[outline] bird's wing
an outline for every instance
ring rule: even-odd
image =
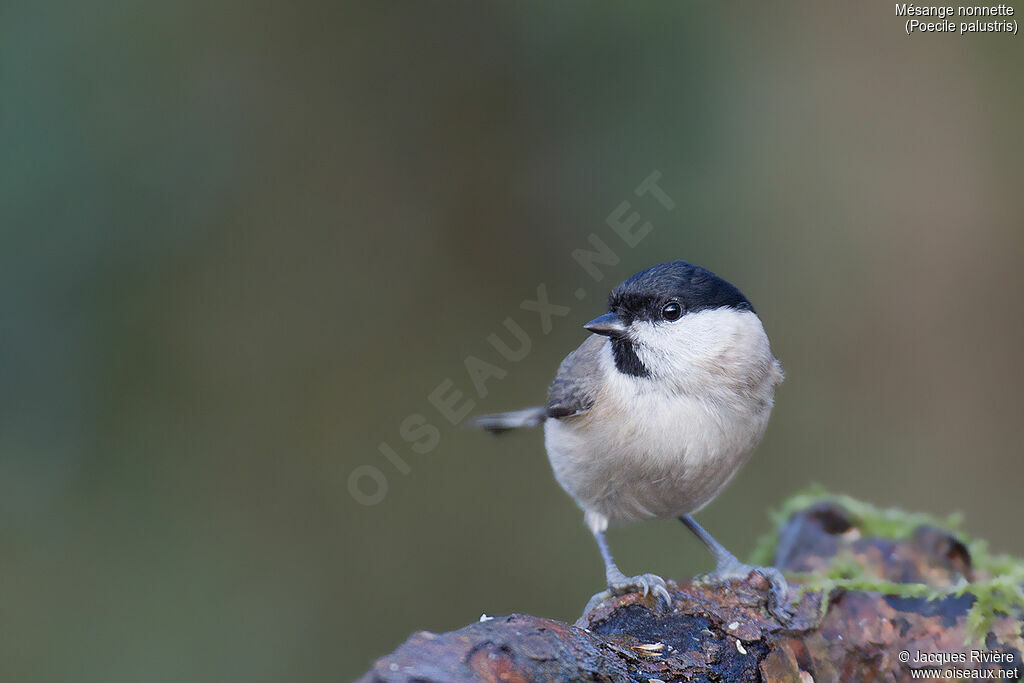
[[[549,388],[547,408],[547,418],[565,418],[585,413],[593,406],[601,378],[601,368],[599,362],[599,354],[607,339],[597,335],[592,335],[566,357],[561,364],[556,377]]]

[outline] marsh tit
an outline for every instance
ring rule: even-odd
[[[523,427],[544,425],[546,449],[557,481],[576,501],[604,559],[608,589],[592,597],[586,612],[612,596],[640,590],[671,599],[664,579],[651,573],[627,578],[616,566],[604,534],[609,524],[656,518],[678,518],[702,541],[717,561],[711,579],[727,579],[759,573],[771,583],[773,612],[785,614],[786,583],[778,569],[745,566],[691,517],[715,498],[745,463],[765,432],[773,405],[774,390],[784,377],[763,327],[749,300],[735,287],[704,268],[679,260],[647,268],[619,284],[610,295],[607,312],[583,326],[593,334],[564,359],[549,390],[547,405],[477,418],[476,425],[496,433]]]

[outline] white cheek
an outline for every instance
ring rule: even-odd
[[[685,316],[674,322],[655,322],[637,321],[632,324],[632,332],[639,348],[650,354],[671,354],[702,355],[720,334],[719,326],[708,316],[701,313]]]
[[[771,357],[768,341],[760,321],[753,312],[723,308],[688,314],[673,322],[653,322],[635,321],[631,327],[631,335],[635,342],[636,354],[653,375],[676,381],[699,380],[709,372],[744,373],[749,362],[760,364]]]

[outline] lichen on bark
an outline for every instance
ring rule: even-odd
[[[880,593],[903,598],[934,600],[971,597],[964,646],[982,646],[998,615],[1024,611],[1024,561],[1004,554],[995,555],[989,552],[987,540],[970,538],[964,530],[962,516],[956,512],[943,519],[922,513],[905,511],[898,508],[881,508],[845,495],[831,493],[819,486],[814,486],[787,499],[779,512],[773,514],[776,524],[773,532],[761,538],[753,555],[755,563],[788,563],[786,533],[803,513],[820,509],[832,510],[836,515],[830,524],[846,527],[832,535],[839,539],[835,552],[821,563],[805,563],[806,570],[794,574],[802,593],[817,592],[823,596],[822,610],[827,609],[827,597],[838,589]],[[904,573],[894,576],[885,570],[885,565],[865,556],[861,548],[871,544],[857,544],[857,540],[865,537],[875,539],[875,545],[889,541],[911,546],[930,542],[938,545],[931,552],[945,555],[947,567],[930,566],[928,573],[915,577]]]

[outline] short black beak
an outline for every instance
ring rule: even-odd
[[[614,313],[607,313],[585,324],[584,328],[596,334],[611,337],[619,337],[624,335],[627,331],[627,327],[619,317]]]

